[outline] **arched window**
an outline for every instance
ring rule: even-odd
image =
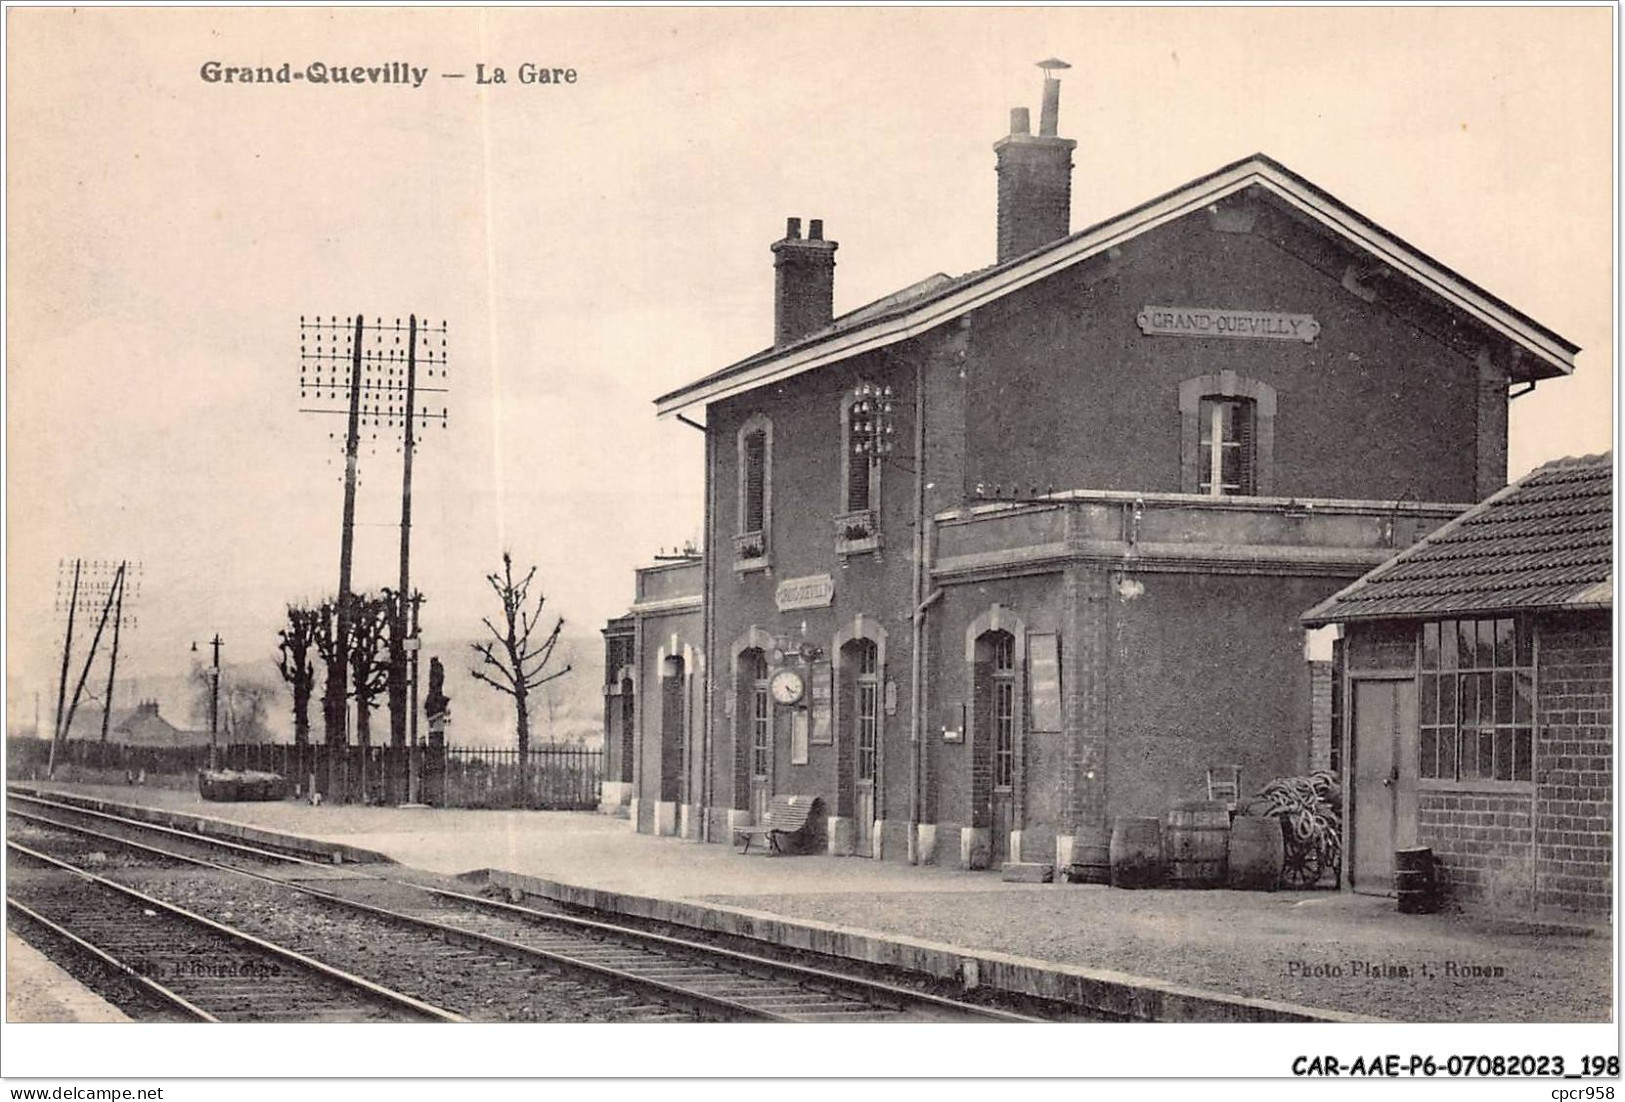
[[[763,650],[755,649],[743,655],[751,682],[750,736],[750,772],[753,777],[764,778],[768,776],[771,765],[771,737],[772,707],[769,691],[769,666]]]
[[[1199,402],[1198,483],[1197,492],[1210,496],[1253,495],[1256,491],[1255,402],[1246,398],[1205,397]]]
[[[738,497],[737,531],[735,537],[736,569],[765,568],[769,554],[772,503],[771,482],[772,458],[772,424],[767,418],[756,414],[740,428],[737,439]]]
[[[842,556],[878,550],[880,545],[878,514],[882,465],[877,440],[880,418],[877,406],[880,389],[865,382],[847,393],[842,400],[842,465],[841,513],[836,520],[837,551]],[[888,389],[884,402],[891,402]]]
[[[999,631],[990,634],[992,657],[992,712],[993,740],[992,744],[993,784],[1000,788],[1009,788],[1014,780],[1016,703],[1016,689],[1017,685],[1014,637],[1007,632]]]
[[[1276,392],[1268,384],[1239,376],[1231,370],[1184,380],[1178,389],[1181,418],[1181,492],[1215,497],[1269,495],[1273,487],[1273,451]]]
[[[856,691],[854,705],[856,764],[856,776],[859,781],[872,781],[875,775],[880,707],[880,684],[878,666],[878,650],[873,640],[861,639],[853,644],[856,654]]]

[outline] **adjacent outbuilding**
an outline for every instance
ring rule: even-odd
[[[1603,915],[1612,911],[1612,455],[1608,454],[1550,462],[1492,496],[1303,615],[1306,627],[1343,626],[1343,744],[1348,882],[1355,892],[1391,893],[1395,848],[1432,847],[1452,895],[1465,901],[1525,909],[1558,908]]]

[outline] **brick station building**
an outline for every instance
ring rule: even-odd
[[[1460,899],[1516,908],[1559,908],[1607,915],[1612,909],[1613,738],[1612,723],[1612,455],[1550,462],[1480,504],[1305,614],[1307,626],[1342,625],[1346,658],[1345,774],[1345,840],[1350,886],[1357,891],[1392,895],[1395,847],[1429,846],[1440,859],[1450,890]]]
[[[1158,815],[1171,801],[1203,797],[1208,766],[1240,764],[1245,789],[1324,763],[1332,748],[1330,656],[1307,652],[1299,614],[1505,484],[1508,390],[1570,373],[1577,347],[1266,156],[1254,154],[1075,234],[1069,224],[1074,141],[1058,136],[1059,82],[1047,76],[1038,133],[1020,108],[996,145],[996,263],[963,276],[935,275],[838,317],[832,312],[836,243],[796,218],[773,246],[775,327],[773,345],[657,399],[658,414],[702,424],[707,438],[704,562],[638,572],[637,604],[615,631],[632,660],[615,659],[616,716],[636,715],[613,779],[639,830],[721,842],[785,793],[821,797],[830,852],[981,868],[1012,859],[1066,862],[1078,837],[1102,835],[1115,815]]]

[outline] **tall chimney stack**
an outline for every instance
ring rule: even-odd
[[[788,219],[784,238],[771,245],[775,258],[775,348],[781,348],[829,325],[833,318],[833,275],[837,242],[823,240],[823,224],[821,219],[810,220],[807,239],[801,237],[801,219],[793,217]]]
[[[1071,67],[1065,62],[1052,58],[1037,64],[1045,74],[1038,135],[1030,134],[1030,118],[1027,108],[1012,109],[1010,134],[996,142],[998,187],[997,260],[1002,263],[1066,236],[1070,231],[1071,154],[1077,142],[1057,136],[1060,80],[1052,73]]]

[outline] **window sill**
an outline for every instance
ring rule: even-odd
[[[1495,795],[1514,794],[1533,795],[1535,785],[1533,781],[1502,781],[1478,779],[1474,780],[1455,781],[1427,778],[1419,778],[1418,783],[1418,791],[1458,794],[1478,794]]]
[[[881,549],[881,538],[876,534],[864,539],[837,539],[836,553],[843,557],[872,553],[878,553]]]
[[[764,556],[755,558],[736,560],[733,566],[734,573],[742,575],[760,572],[766,574],[771,574],[771,565],[769,557]]]

